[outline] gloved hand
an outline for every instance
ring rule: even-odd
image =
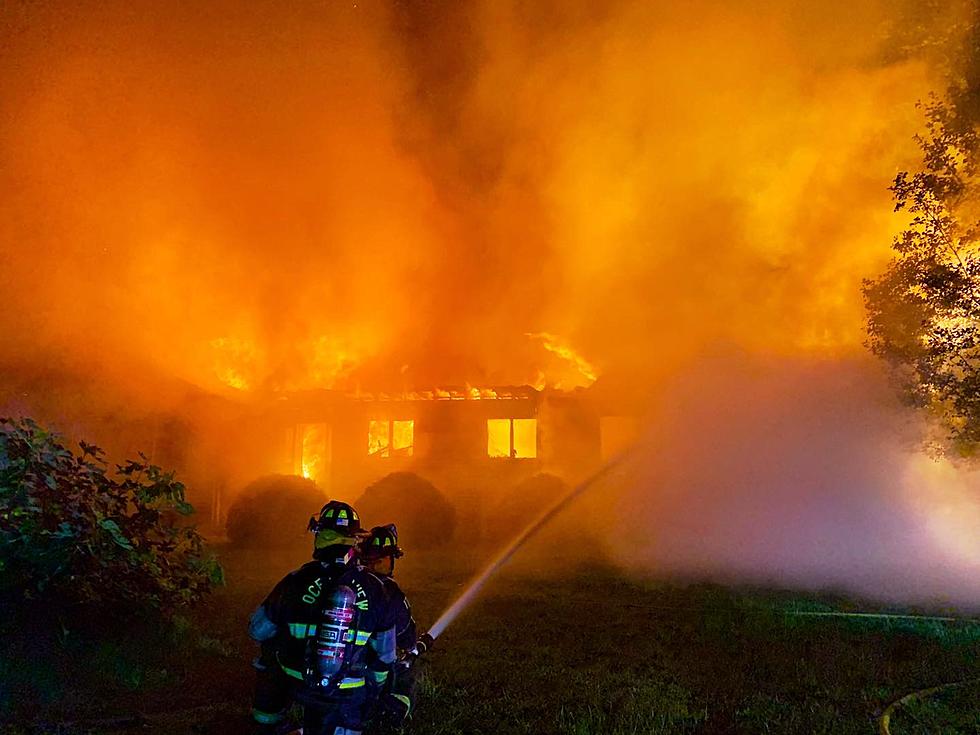
[[[277,660],[276,655],[277,647],[270,641],[266,641],[260,644],[260,655],[253,660],[252,667],[259,671],[266,671],[277,666]]]
[[[432,649],[434,647],[435,639],[427,632],[419,637],[416,644],[416,648],[418,653],[417,655],[421,655]]]

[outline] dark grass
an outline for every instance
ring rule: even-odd
[[[453,732],[444,722],[466,723],[455,731],[506,732],[625,733],[693,732],[826,733],[872,733],[876,716],[889,701],[915,688],[964,676],[980,668],[980,628],[963,626],[791,617],[783,610],[825,604],[818,600],[756,590],[743,591],[711,585],[646,584],[625,579],[609,569],[591,568],[565,580],[504,579],[445,635],[444,651],[435,651],[427,666],[425,695],[418,713],[419,732]]]
[[[410,731],[424,735],[456,733],[569,733],[574,735],[644,733],[875,733],[877,715],[892,701],[912,690],[980,676],[980,627],[929,622],[794,617],[787,610],[862,609],[862,604],[842,596],[630,579],[608,567],[592,563],[554,577],[536,574],[533,567],[508,568],[446,632],[421,668],[419,705]],[[28,716],[44,728],[34,732],[201,733],[244,732],[252,678],[248,663],[255,650],[243,631],[249,612],[282,573],[303,560],[293,555],[228,554],[228,584],[195,613],[191,626],[154,637],[121,634],[91,656],[90,673],[66,687],[63,670],[48,673],[46,685],[58,694],[20,708],[22,722]],[[477,568],[477,555],[432,554],[409,555],[397,570],[422,626],[432,623]],[[965,695],[951,695],[927,713],[933,728],[909,732],[976,733],[976,702]],[[20,663],[20,676],[28,679],[42,670]],[[14,668],[6,654],[4,675]]]
[[[891,720],[891,730],[894,735],[927,735],[949,732],[980,734],[980,680],[962,686],[950,688],[908,703],[897,709]]]

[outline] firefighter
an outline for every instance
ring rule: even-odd
[[[420,640],[417,635],[417,627],[407,598],[393,578],[395,561],[404,555],[398,544],[397,528],[394,524],[374,527],[360,545],[360,563],[383,582],[392,619],[395,624],[398,659],[393,669],[392,674],[381,693],[377,710],[378,725],[400,727],[411,712],[415,685],[413,664],[420,652]],[[425,635],[421,641],[422,651],[431,646],[431,637]]]
[[[253,614],[249,626],[250,636],[261,644],[262,653],[255,665],[259,671],[252,714],[260,733],[276,733],[293,699],[304,706],[304,735],[358,735],[378,693],[386,682],[396,657],[395,628],[382,582],[355,563],[356,547],[362,532],[358,515],[350,505],[333,500],[324,505],[317,517],[311,517],[309,529],[315,533],[313,559],[281,580]]]

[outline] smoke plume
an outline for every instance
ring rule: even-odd
[[[660,378],[707,342],[726,337],[767,352],[857,348],[861,339],[860,279],[881,267],[898,223],[889,216],[887,183],[916,153],[910,137],[920,123],[913,105],[935,83],[922,39],[950,25],[959,6],[941,6],[922,19],[900,4],[754,3],[697,3],[383,3],[171,5],[8,3],[3,7],[3,114],[0,120],[3,362],[109,363],[121,377],[157,370],[208,390],[483,383],[574,382],[574,370],[526,335],[560,334],[601,370]]]

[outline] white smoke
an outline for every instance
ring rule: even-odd
[[[922,428],[907,409],[896,405],[888,384],[876,367],[865,362],[767,364],[721,359],[708,361],[670,386],[659,417],[641,452],[641,470],[632,478],[617,507],[617,532],[611,536],[615,555],[631,568],[813,589],[827,588],[890,601],[980,605],[980,479],[977,472],[927,457],[921,446]]]

